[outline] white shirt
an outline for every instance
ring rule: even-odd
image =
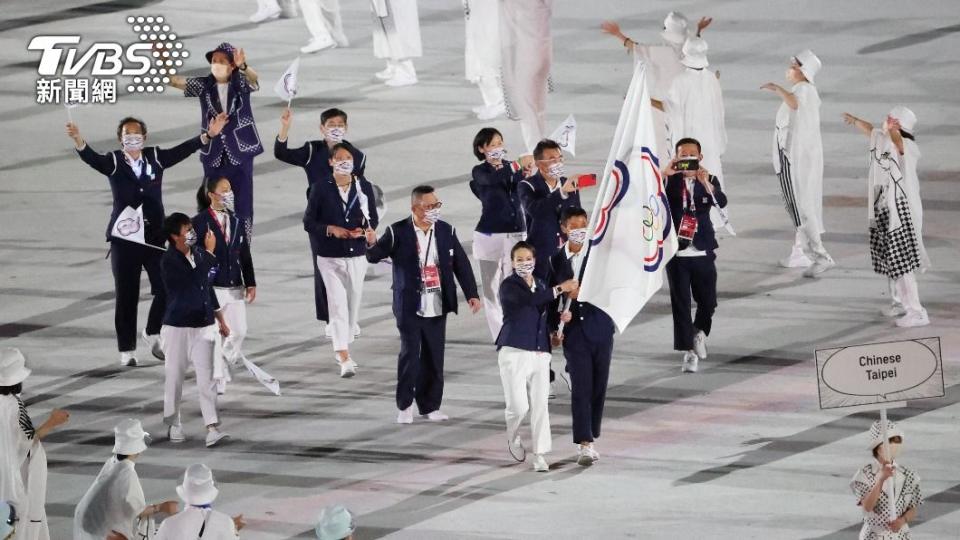
[[[144,163],[142,151],[139,158],[135,159],[129,154],[125,150],[123,153],[127,164],[130,166],[136,176],[139,177],[142,173]]]
[[[573,271],[573,279],[580,279],[580,272],[583,260],[584,251],[582,246],[581,249],[578,253],[573,253],[570,248],[570,243],[568,242],[564,244],[564,249],[566,257],[570,260]]]
[[[425,231],[413,224],[418,244],[419,261],[421,268],[431,265],[437,265],[438,258],[437,251],[437,241],[435,237],[435,226],[431,225],[429,229]],[[417,311],[419,316],[426,318],[442,316],[443,312],[441,291],[427,292],[424,290],[421,295],[421,309]]]
[[[217,87],[219,98],[223,112],[229,113],[228,95],[229,83],[217,83]]]
[[[230,235],[230,225],[229,214],[225,211],[213,210],[220,225],[225,238],[225,241],[229,243]]]

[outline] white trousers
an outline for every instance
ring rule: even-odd
[[[920,302],[916,278],[914,272],[909,272],[895,280],[887,278],[891,296],[892,304],[897,305],[902,305],[908,315],[920,313],[924,313],[925,311]]]
[[[212,379],[213,369],[214,342],[217,329],[216,325],[198,328],[165,326],[161,327],[161,337],[165,358],[164,366],[165,374],[164,399],[164,422],[168,425],[177,425],[180,421],[180,407],[182,396],[182,389],[188,366],[191,362],[195,371],[199,402],[205,425],[219,424],[217,409],[217,393]]]
[[[373,44],[374,54],[376,58],[388,59],[398,61],[422,56],[422,48],[419,19],[417,5],[417,0],[381,0],[387,16],[377,16],[376,7],[382,3],[378,0],[374,2],[373,21]]]
[[[493,340],[497,339],[502,326],[502,308],[500,304],[498,292],[501,282],[508,277],[512,271],[512,264],[510,252],[514,245],[525,238],[525,233],[498,233],[486,234],[474,231],[472,249],[474,259],[478,262],[480,272],[481,290],[484,306],[484,312]]]
[[[245,288],[214,288],[215,293],[222,310],[223,315],[230,330],[230,335],[223,340],[222,352],[225,358],[232,362],[238,361],[242,351],[242,345],[247,333],[246,303],[244,298]]]
[[[500,16],[502,71],[504,89],[519,119],[524,143],[528,151],[532,151],[545,132],[547,84],[552,62],[552,39],[550,27],[552,0],[502,0]]]
[[[257,0],[258,8],[261,11],[269,9],[270,10],[275,10],[280,9],[278,4],[278,0]]]
[[[500,85],[501,53],[499,31],[499,8],[500,0],[463,0],[469,12],[465,22],[465,77],[471,82],[477,84],[486,107],[500,106],[504,103],[503,91]]]
[[[521,350],[509,347],[502,347],[499,352],[498,361],[505,400],[505,410],[506,430],[508,441],[512,441],[518,434],[523,419],[529,411],[533,454],[542,454],[550,452],[552,447],[552,439],[548,412],[550,353]]]
[[[807,221],[797,228],[794,251],[798,249],[810,258],[813,262],[822,261],[832,261],[832,258],[826,250],[822,243],[820,230],[815,222],[811,221]]]
[[[313,40],[322,41],[335,40],[339,46],[347,46],[348,42],[343,31],[342,18],[341,19],[339,0],[298,0],[304,21]]]
[[[363,286],[368,264],[365,256],[336,258],[330,258],[317,256],[317,265],[323,279],[327,300],[329,319],[327,327],[335,351],[348,350],[349,345],[354,341],[354,336],[359,330],[359,312],[361,303]]]

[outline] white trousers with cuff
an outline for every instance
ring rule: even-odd
[[[920,302],[917,284],[916,277],[914,272],[909,272],[894,280],[888,278],[888,284],[893,305],[901,305],[906,311],[908,315],[926,313]]]
[[[525,233],[492,233],[488,234],[474,231],[473,236],[472,253],[474,258],[478,263],[480,272],[481,290],[484,307],[484,312],[493,340],[498,337],[502,324],[502,308],[499,301],[499,289],[501,282],[509,276],[513,270],[510,254],[512,247],[518,242],[525,239]]]
[[[338,46],[345,47],[349,45],[348,41],[343,31],[342,18],[340,12],[339,0],[298,0],[304,21],[314,41],[335,41]]]
[[[354,340],[354,335],[359,332],[359,314],[361,303],[363,286],[368,264],[365,256],[332,258],[317,256],[317,265],[323,279],[327,300],[329,320],[327,327],[335,351],[348,350],[349,346]]]
[[[247,323],[245,293],[245,288],[240,287],[236,288],[213,288],[222,309],[222,313],[230,330],[230,335],[223,340],[222,352],[225,358],[232,363],[239,361],[244,340],[247,333]]]
[[[552,437],[548,412],[550,353],[522,350],[510,347],[502,347],[499,352],[498,362],[505,399],[505,414],[507,438],[510,442],[518,435],[521,423],[529,411],[530,417],[532,449],[534,454],[545,454],[552,450]]]
[[[217,393],[212,379],[213,369],[214,342],[217,330],[217,325],[197,328],[162,325],[161,336],[165,356],[164,369],[165,373],[163,422],[168,425],[180,425],[180,413],[183,385],[188,367],[192,363],[195,371],[199,402],[205,425],[214,425],[219,423],[217,408]]]

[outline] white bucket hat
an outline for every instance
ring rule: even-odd
[[[875,421],[871,427],[869,433],[869,437],[870,441],[869,450],[873,451],[879,445],[883,444],[883,438],[881,425],[881,421]],[[903,431],[895,424],[887,420],[887,438],[899,437],[903,438]]]
[[[115,443],[112,452],[115,454],[128,455],[141,454],[147,447],[147,439],[149,439],[149,434],[144,431],[140,420],[130,419],[126,419],[114,427]]]
[[[5,539],[14,531],[18,518],[15,508],[10,502],[4,501],[0,501],[0,539]]]
[[[340,540],[350,535],[355,531],[356,527],[353,515],[349,510],[340,505],[334,505],[323,508],[318,516],[318,520],[315,530],[318,540]]]
[[[671,11],[666,17],[663,24],[664,29],[661,33],[661,37],[668,42],[678,45],[683,44],[687,38],[687,32],[688,22],[685,16],[678,12]]]
[[[914,130],[917,120],[915,113],[910,109],[902,105],[898,105],[891,110],[888,114],[891,117],[899,121],[902,130],[912,134]]]
[[[216,498],[219,492],[215,486],[212,471],[205,464],[195,464],[188,467],[185,472],[182,484],[176,488],[178,496],[186,503],[190,505],[199,506],[211,504]]]
[[[822,62],[811,50],[807,49],[797,54],[794,58],[800,66],[799,69],[810,83],[814,83],[814,79],[816,75],[820,70],[822,66]]]
[[[685,66],[696,69],[701,69],[705,68],[709,65],[706,54],[708,47],[707,43],[700,37],[690,37],[684,44],[682,48],[683,57],[681,59],[681,63]]]
[[[26,359],[18,348],[4,348],[0,350],[0,386],[13,386],[23,382],[32,372],[26,368]]]

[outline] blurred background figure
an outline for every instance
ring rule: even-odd
[[[353,540],[353,536],[356,526],[353,514],[347,509],[340,505],[332,505],[322,509],[318,517],[318,521],[315,530],[318,540]]]

